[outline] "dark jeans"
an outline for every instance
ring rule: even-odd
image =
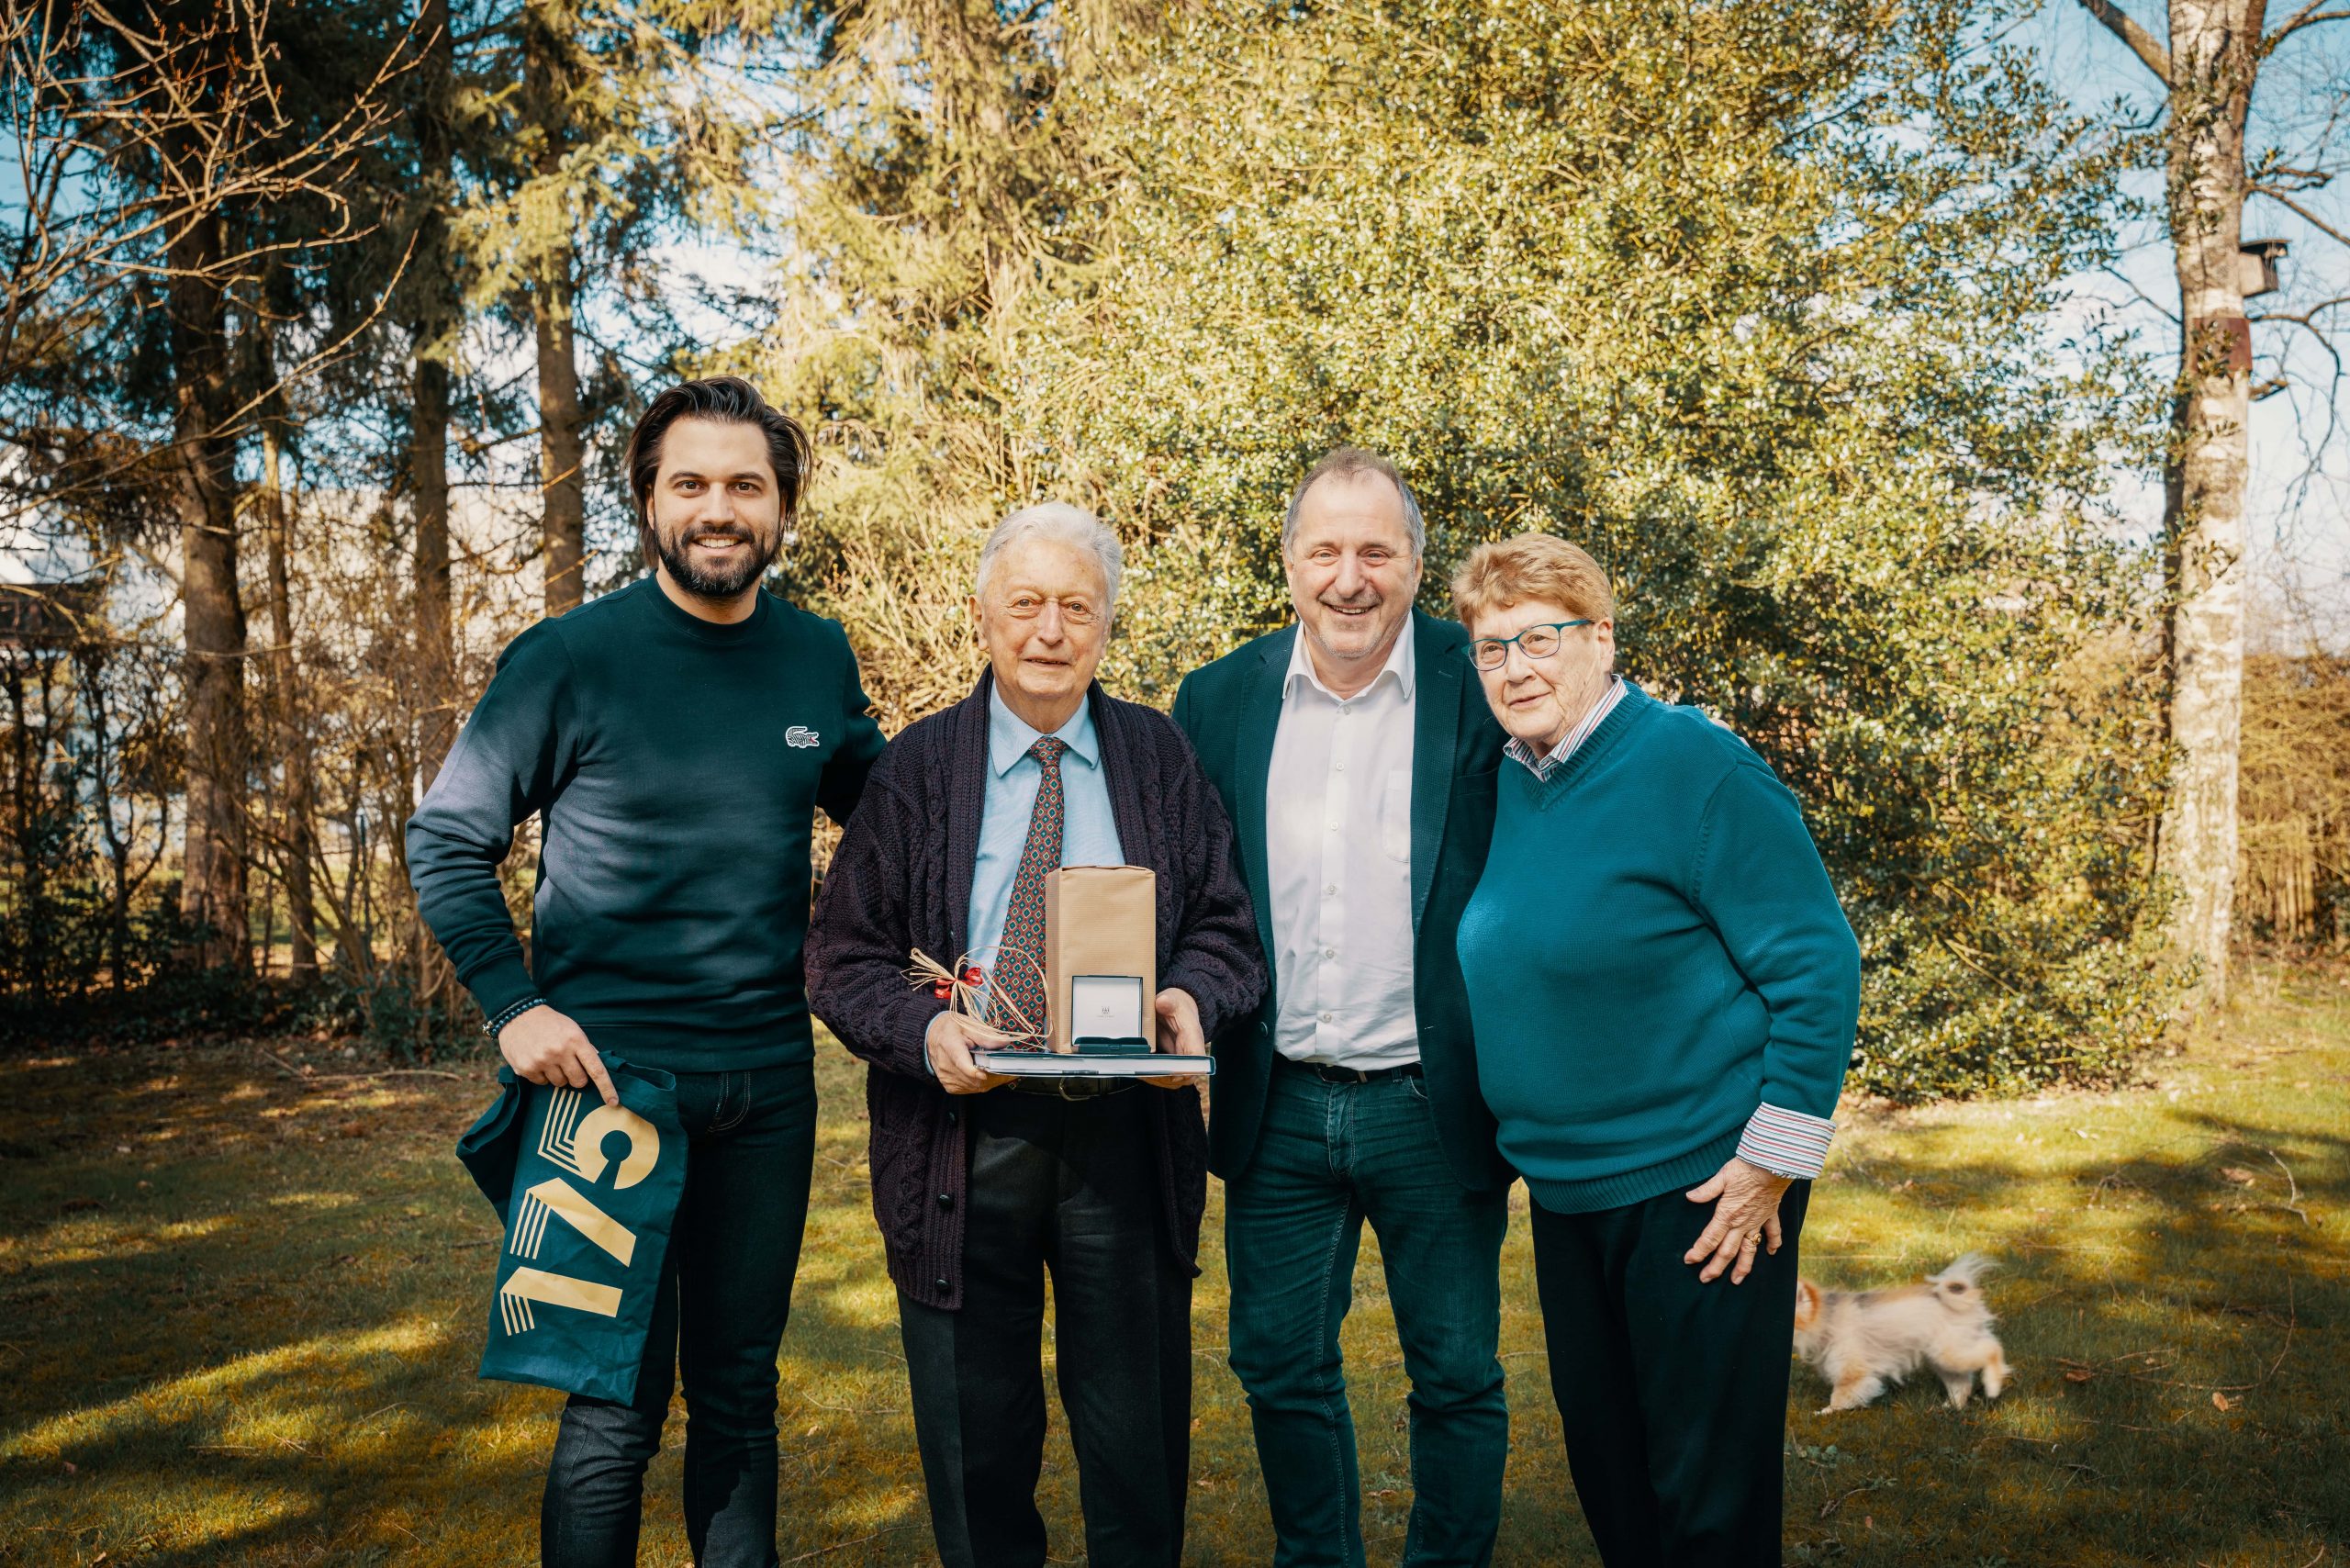
[[[1243,1175],[1226,1185],[1226,1250],[1231,1283],[1231,1363],[1247,1393],[1278,1542],[1278,1568],[1359,1568],[1363,1562],[1357,1451],[1339,1348],[1363,1221],[1375,1230],[1407,1376],[1414,1503],[1402,1561],[1408,1565],[1483,1564],[1490,1559],[1499,1521],[1508,1424],[1503,1372],[1498,1361],[1499,1255],[1507,1222],[1506,1190],[1476,1193],[1460,1186],[1440,1149],[1423,1081],[1413,1076],[1364,1083],[1331,1083],[1280,1062],[1274,1066],[1258,1147]]]
[[[564,1411],[542,1503],[542,1561],[546,1568],[621,1568],[636,1563],[644,1470],[659,1447],[676,1371],[681,1367],[688,1417],[684,1462],[684,1513],[693,1560],[703,1568],[767,1568],[776,1563],[777,1358],[788,1315],[809,1199],[816,1126],[816,1097],[811,1064],[744,1071],[677,1075],[677,1112],[689,1141],[686,1185],[672,1233],[634,1400],[630,1405],[573,1396]]]
[[[1533,1206],[1531,1232],[1551,1378],[1578,1498],[1604,1563],[1612,1568],[1775,1568],[1781,1561],[1782,1456],[1800,1233],[1810,1185],[1798,1181],[1782,1199],[1783,1249],[1761,1255],[1744,1282],[1698,1282],[1699,1269],[1681,1260],[1712,1216],[1712,1205],[1690,1203],[1679,1191],[1622,1207],[1564,1216]]]
[[[1173,1255],[1165,1238],[1149,1096],[1169,1092],[1143,1086],[1076,1103],[1000,1089],[965,1101],[971,1143],[961,1309],[949,1312],[899,1296],[914,1418],[938,1552],[946,1568],[1034,1568],[1046,1561],[1046,1528],[1034,1502],[1046,1429],[1041,1336],[1047,1269],[1055,1304],[1058,1385],[1077,1458],[1088,1562],[1095,1568],[1168,1568],[1180,1562],[1189,1460],[1191,1271]]]

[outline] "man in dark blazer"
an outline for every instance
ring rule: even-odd
[[[1509,1182],[1479,1090],[1454,929],[1482,872],[1494,820],[1495,775],[1505,740],[1465,660],[1460,628],[1414,610],[1426,537],[1417,505],[1391,462],[1344,447],[1317,463],[1292,494],[1282,544],[1298,623],[1254,641],[1186,678],[1172,709],[1231,815],[1273,989],[1258,1010],[1218,1036],[1210,1166],[1225,1182],[1232,1364],[1247,1392],[1283,1568],[1363,1563],[1356,1450],[1338,1343],[1363,1221],[1377,1233],[1407,1376],[1415,1498],[1403,1562],[1413,1566],[1487,1562],[1498,1525],[1508,1426],[1498,1339],[1498,1263]]]
[[[1092,678],[1111,628],[1122,557],[1113,533],[1078,508],[1048,503],[1008,517],[982,549],[971,610],[990,666],[966,700],[909,726],[885,748],[829,868],[806,945],[811,1007],[867,1062],[872,1196],[898,1297],[914,1418],[938,1552],[946,1568],[1041,1568],[1047,1533],[1034,1500],[1046,1430],[1040,1328],[1050,1271],[1058,1380],[1078,1461],[1088,1561],[1101,1568],[1171,1568],[1181,1561],[1191,1413],[1190,1301],[1206,1183],[1206,1138],[1194,1081],[1005,1079],[978,1067],[972,1021],[904,977],[912,948],[950,964],[968,952],[987,972],[990,991],[1043,1026],[1043,877],[1060,865],[1131,863],[1154,869],[1160,1048],[1204,1053],[1209,1038],[1255,1013],[1265,980],[1228,823],[1182,734],[1158,711],[1109,697]]]

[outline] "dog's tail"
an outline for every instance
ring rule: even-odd
[[[1981,1303],[1979,1282],[1983,1274],[1997,1266],[1996,1260],[1985,1253],[1970,1251],[1957,1258],[1939,1272],[1927,1277],[1927,1282],[1932,1288],[1936,1296],[1947,1306],[1955,1307]]]

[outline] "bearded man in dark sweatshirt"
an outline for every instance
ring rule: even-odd
[[[759,583],[796,511],[812,456],[805,433],[744,381],[729,377],[680,384],[655,398],[631,438],[627,476],[654,575],[530,629],[510,644],[408,831],[408,857],[420,908],[517,1075],[537,1084],[589,1087],[617,1103],[601,1053],[675,1074],[689,1166],[634,1399],[626,1405],[574,1395],[564,1410],[542,1506],[542,1561],[557,1568],[613,1568],[636,1562],[643,1484],[680,1369],[688,1408],[683,1508],[694,1560],[704,1568],[759,1568],[776,1562],[777,1370],[809,1195],[817,1118],[801,953],[811,895],[810,839],[816,808],[845,823],[883,744],[842,628],[762,591]],[[535,813],[543,823],[528,967],[497,878],[518,823]]]

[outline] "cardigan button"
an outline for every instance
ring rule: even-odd
[[[946,1277],[939,1276],[934,1281],[934,1288],[941,1293],[947,1293],[950,1289],[950,1283]]]
[[[945,1119],[948,1125],[955,1125],[957,1120],[957,1111],[951,1106],[945,1111]]]
[[[948,1192],[941,1192],[937,1196],[938,1206],[943,1210],[951,1210],[954,1205],[953,1194]]]

